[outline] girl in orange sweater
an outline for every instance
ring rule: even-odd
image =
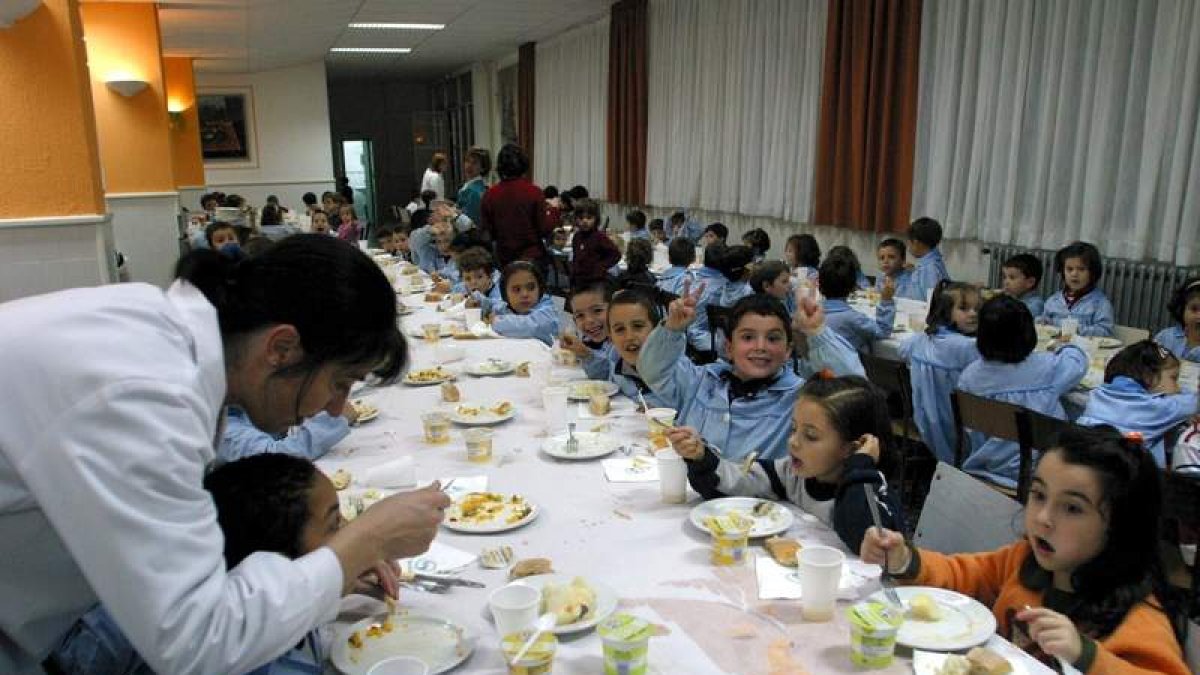
[[[949,555],[916,549],[897,532],[870,528],[860,550],[863,561],[887,565],[888,570],[907,582],[953,589],[972,596],[992,607],[1002,635],[1051,666],[1057,658],[1087,674],[1122,675],[1140,673],[1188,674],[1174,623],[1174,596],[1163,579],[1157,557],[1161,489],[1158,470],[1151,455],[1136,441],[1124,439],[1111,426],[1066,432],[1038,464],[1025,508],[1025,536],[1020,541],[990,553]]]

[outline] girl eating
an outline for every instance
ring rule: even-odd
[[[1194,362],[1200,362],[1200,277],[1193,277],[1184,282],[1173,294],[1168,309],[1176,325],[1165,328],[1155,336],[1155,341],[1170,351],[1176,358]]]
[[[1063,320],[1070,318],[1078,321],[1078,334],[1086,336],[1113,336],[1114,316],[1112,305],[1106,295],[1097,286],[1103,271],[1099,251],[1093,244],[1077,241],[1057,251],[1054,262],[1055,272],[1059,275],[1063,289],[1046,299],[1040,322],[1060,327]]]
[[[880,564],[908,583],[953,589],[991,605],[1000,634],[1052,666],[1059,659],[1085,674],[1188,673],[1172,622],[1172,595],[1157,562],[1161,492],[1159,470],[1140,444],[1122,437],[1112,428],[1066,431],[1051,450],[1043,455],[1036,469],[1024,514],[1024,537],[1010,545],[989,553],[949,555],[919,549],[907,543],[898,531],[869,529],[860,550],[863,562]]]
[[[558,313],[550,298],[545,295],[545,287],[541,273],[535,265],[526,261],[515,261],[505,266],[501,279],[501,291],[504,303],[494,303],[486,297],[476,297],[480,302],[484,314],[489,317],[492,329],[498,334],[505,337],[538,339],[550,346],[559,331]]]

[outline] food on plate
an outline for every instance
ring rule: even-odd
[[[350,404],[354,410],[357,417],[361,418],[371,416],[378,413],[378,408],[360,399],[355,399],[350,401]]]
[[[336,490],[341,490],[345,489],[350,485],[352,478],[351,473],[343,469],[339,469],[329,478]]]
[[[433,292],[425,294],[424,299],[425,302],[440,302],[444,297],[444,295],[440,293]]]
[[[495,404],[489,408],[489,411],[499,416],[504,416],[513,411],[513,405],[507,401],[502,401],[496,404]]]
[[[712,516],[708,516],[703,519],[703,523],[708,530],[715,535],[744,533],[750,531],[754,524],[752,520],[736,512],[731,512],[720,515]]]
[[[517,377],[530,377],[530,362],[522,362],[516,366],[515,373]]]
[[[752,511],[753,516],[758,517],[771,517],[775,515],[776,510],[778,507],[775,503],[767,501],[762,501],[755,505]]]
[[[404,263],[399,272],[403,275],[416,275],[419,271],[419,267],[410,263]]]
[[[776,537],[771,537],[764,542],[764,544],[770,554],[778,564],[790,567],[797,567],[796,553],[801,549],[801,544],[795,539]]]
[[[461,398],[461,394],[456,385],[450,382],[445,382],[441,384],[440,388],[442,400],[446,402],[458,402]]]
[[[1011,664],[1003,657],[991,650],[983,647],[976,647],[969,651],[966,658],[970,663],[970,675],[1006,675],[1013,671]]]
[[[510,570],[508,579],[513,580],[525,577],[553,573],[552,561],[546,558],[531,558],[521,560],[515,563]]]
[[[414,383],[432,383],[452,378],[451,374],[440,366],[431,368],[414,371],[410,371],[405,377],[406,381]]]
[[[602,382],[579,382],[571,386],[571,392],[573,396],[583,398],[583,397],[590,398],[597,395],[602,395],[606,394],[607,388],[606,383]]]
[[[462,418],[476,418],[484,415],[487,413],[500,417],[504,417],[513,411],[513,405],[507,401],[502,401],[491,406],[473,405],[459,405],[456,409],[456,414]]]
[[[928,595],[923,593],[916,593],[909,599],[908,606],[908,615],[914,620],[931,622],[940,620],[942,615],[939,607],[934,599]]]
[[[542,589],[542,612],[553,613],[559,626],[575,623],[585,620],[596,610],[596,591],[581,577],[576,577],[568,584],[547,583]]]
[[[592,394],[589,398],[589,409],[590,413],[596,416],[602,416],[607,414],[611,408],[611,401],[609,396],[603,393]]]
[[[352,631],[348,639],[348,643],[352,648],[356,649],[360,649],[363,647],[362,636],[359,631]]]
[[[533,506],[526,501],[524,497],[516,494],[510,495],[488,492],[473,492],[467,494],[459,501],[451,505],[446,514],[447,522],[463,525],[514,524],[521,522],[533,512]]]

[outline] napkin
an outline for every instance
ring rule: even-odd
[[[438,575],[445,575],[454,573],[471,564],[476,560],[476,555],[434,540],[427,551],[423,554],[412,558],[402,559],[398,561],[405,574],[420,573]]]
[[[796,569],[780,565],[768,556],[756,556],[755,565],[760,600],[783,599],[801,599],[801,588]],[[837,594],[840,599],[851,600],[857,599],[860,591],[873,577],[863,574],[873,567],[875,571],[874,577],[879,575],[879,566],[871,566],[855,561],[847,561],[842,567],[842,573]]]
[[[658,482],[659,478],[657,462],[653,458],[642,456],[637,456],[626,458],[613,458],[601,460],[606,479],[611,482],[619,483]]]
[[[380,488],[405,487],[416,485],[415,465],[412,457],[401,457],[369,468],[360,473],[360,480],[364,486]]]

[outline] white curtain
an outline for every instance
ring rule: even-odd
[[[1054,249],[1077,238],[1093,242],[1107,255],[1194,265],[1200,262],[1200,3],[1188,0],[925,0],[922,24],[918,140],[912,213],[941,219],[949,236]]]
[[[652,0],[650,7],[649,90],[646,200],[649,204],[666,207],[687,207],[808,222],[811,211],[816,128],[821,84],[827,0]]]
[[[607,94],[608,90],[609,20],[603,19],[565,33],[536,47],[536,69],[533,161],[535,182],[543,186],[554,184],[564,190],[578,184],[586,186],[593,197],[603,199],[605,195]]]

